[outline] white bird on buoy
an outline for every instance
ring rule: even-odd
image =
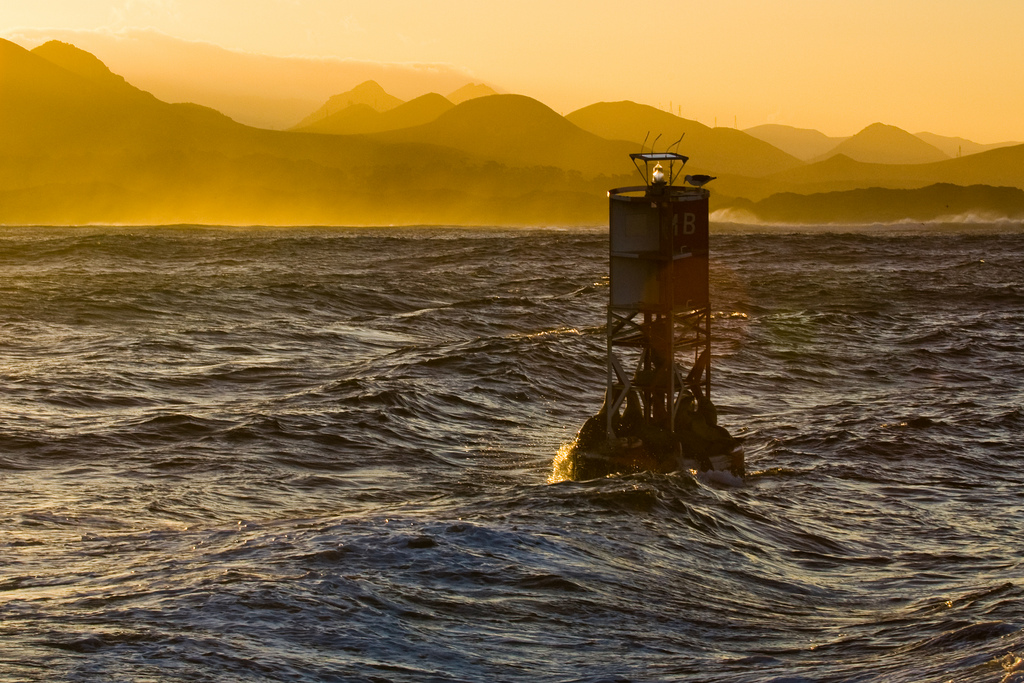
[[[684,177],[684,181],[696,187],[701,187],[711,181],[716,179],[716,177],[700,174],[696,175],[687,175]]]

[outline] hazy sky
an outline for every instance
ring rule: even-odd
[[[1024,52],[1019,45],[1024,29],[1024,0],[692,0],[642,4],[601,0],[441,0],[350,2],[343,0],[13,0],[0,3],[0,34],[20,28],[100,29],[153,28],[175,37],[210,42],[230,48],[276,55],[332,56],[389,62],[439,62],[466,68],[477,78],[508,91],[531,95],[564,113],[596,101],[628,99],[666,108],[708,124],[750,126],[770,122],[817,128],[830,135],[849,135],[878,120],[911,131],[964,136],[980,142],[1024,139]]]

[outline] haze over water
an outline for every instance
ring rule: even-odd
[[[717,227],[712,236],[712,304],[715,315],[714,397],[725,425],[745,440],[749,474],[743,486],[729,488],[682,473],[549,483],[553,456],[600,403],[604,374],[607,245],[605,229],[406,229],[8,228],[0,232],[0,387],[0,680],[776,681],[1024,681],[1021,434],[1024,232],[1014,223],[980,226],[880,226],[839,231]]]

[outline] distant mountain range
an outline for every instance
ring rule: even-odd
[[[1018,145],[1022,142],[1004,142],[989,144],[981,144],[959,137],[947,137],[925,132],[915,133],[916,137],[941,150],[949,157],[965,156],[1003,147]]]
[[[604,193],[610,185],[627,183],[626,177],[613,178],[603,161],[619,157],[620,145],[579,131],[574,146],[602,161],[581,173],[553,166],[531,167],[532,151],[506,153],[507,164],[486,155],[497,146],[496,121],[478,119],[471,109],[478,100],[468,100],[449,111],[467,126],[495,132],[467,137],[460,150],[415,134],[405,142],[364,135],[332,135],[265,130],[239,124],[211,109],[189,104],[167,104],[125,82],[87,53],[64,43],[49,43],[30,51],[0,39],[0,224],[158,223],[265,224],[482,224],[593,223],[606,211]],[[529,102],[541,127],[554,123],[572,126],[536,101]],[[437,135],[450,135],[451,126],[438,120]]]
[[[449,94],[447,98],[435,93],[429,93],[405,102],[388,94],[380,85],[373,81],[366,81],[349,91],[333,96],[321,107],[308,116],[291,129],[299,131],[338,134],[359,134],[401,129],[421,125],[433,121],[455,105],[469,100],[496,94],[489,86],[472,83],[466,85]]]
[[[160,223],[263,224],[601,224],[607,220],[607,189],[640,182],[627,154],[642,149],[677,149],[691,158],[686,169],[719,176],[711,187],[713,208],[765,220],[840,222],[847,220],[928,220],[955,214],[1016,217],[1024,214],[1020,198],[1024,185],[1024,144],[964,153],[968,140],[936,139],[934,144],[894,127],[876,124],[822,152],[828,137],[796,129],[758,127],[750,132],[706,126],[633,102],[598,103],[564,116],[526,96],[499,94],[473,83],[443,96],[433,92],[403,102],[373,81],[329,98],[289,132],[244,126],[215,110],[194,104],[169,104],[127,82],[91,54],[66,43],[48,42],[30,51],[0,39],[0,224]],[[955,140],[960,157],[947,153]]]
[[[1020,142],[1005,142],[983,145],[963,138],[942,136],[924,132],[912,135],[898,128],[878,123],[870,125],[852,138],[842,137],[829,137],[816,130],[773,124],[767,124],[747,129],[743,132],[769,143],[803,161],[816,161],[842,154],[866,163],[920,163],[973,154],[994,149],[1021,144]],[[936,155],[934,149],[939,150],[943,155]]]
[[[295,128],[300,128],[312,122],[340,112],[344,109],[356,105],[364,105],[378,112],[385,112],[402,104],[402,100],[389,94],[375,81],[370,80],[362,83],[349,91],[330,97],[324,105],[298,124]]]
[[[944,152],[898,127],[877,123],[867,127],[855,135],[841,142],[822,158],[827,158],[840,155],[844,155],[856,161],[867,163],[896,164],[921,164],[944,160],[950,158]]]
[[[449,100],[436,93],[430,93],[382,111],[370,104],[361,102],[350,105],[331,114],[323,107],[291,130],[341,135],[364,134],[406,128],[424,124],[434,120],[454,106]]]
[[[448,95],[447,99],[454,104],[460,104],[465,101],[472,99],[494,95],[499,93],[492,88],[484,84],[474,83],[470,83],[456,90]]]
[[[215,108],[239,122],[258,127],[280,129],[292,127],[330,97],[358,83],[371,80],[381,84],[391,95],[407,100],[427,92],[449,93],[473,80],[469,72],[444,64],[380,63],[349,59],[305,57],[277,57],[227,49],[213,44],[174,38],[153,30],[137,29],[119,31],[21,30],[7,32],[13,42],[33,47],[54,39],[73,44],[95,55],[114,71],[136,86],[167,102],[192,102]]]
[[[538,101],[521,95],[492,95],[465,101],[427,124],[381,134],[375,138],[396,146],[413,143],[436,145],[459,150],[509,166],[526,167],[552,167],[569,170],[588,175],[613,173],[628,174],[632,167],[628,157],[636,146],[627,142],[606,139],[582,129]]]
[[[829,137],[817,130],[796,128],[791,126],[776,124],[766,124],[747,129],[743,131],[786,152],[797,158],[806,161],[823,156],[848,138],[838,137]]]
[[[661,151],[671,147],[690,157],[692,166],[702,171],[756,177],[800,166],[800,160],[766,143],[738,130],[730,128],[711,128],[697,122],[681,118],[656,108],[627,101],[597,103],[568,114],[565,119],[583,129],[603,138],[628,141],[637,152],[642,145]],[[679,140],[679,146],[673,146]]]

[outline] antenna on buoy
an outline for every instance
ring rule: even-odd
[[[682,140],[685,135],[685,131],[676,142],[668,147],[666,151],[670,151],[674,148],[678,151],[678,147]],[[674,181],[674,177],[673,177],[671,172],[673,168],[670,164],[670,175],[669,184],[672,185]]]

